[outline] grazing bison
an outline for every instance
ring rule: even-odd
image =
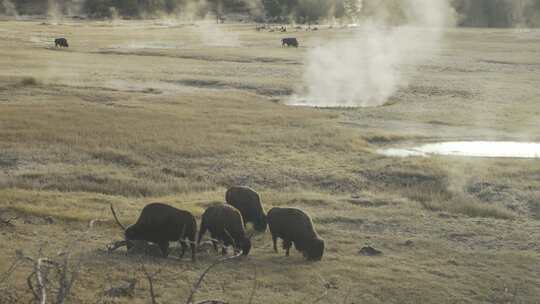
[[[239,211],[233,207],[225,204],[219,204],[207,208],[203,214],[202,217],[197,244],[200,244],[202,236],[209,229],[212,238],[212,242],[216,251],[218,250],[217,245],[217,241],[223,241],[224,245],[222,249],[223,256],[227,253],[226,246],[234,246],[235,252],[238,250],[242,250],[242,255],[248,255],[251,248],[251,240],[246,236],[242,217]]]
[[[283,248],[286,252],[287,257],[293,242],[296,249],[304,254],[302,255],[309,260],[321,260],[324,250],[324,242],[315,231],[310,217],[300,209],[292,208],[276,208],[271,209],[268,213],[268,223],[270,231],[272,235],[273,245],[275,252],[277,252],[277,238],[283,239]]]
[[[296,49],[299,45],[299,44],[296,38],[283,38],[282,41],[282,47],[287,46],[287,47],[292,46],[296,47]]]
[[[67,40],[68,39],[62,38],[58,38],[56,39],[55,40],[55,47],[64,47],[68,48],[69,46]]]
[[[169,241],[179,241],[182,247],[181,258],[183,257],[189,241],[192,253],[192,259],[195,259],[195,250],[196,222],[195,218],[190,212],[184,211],[162,203],[151,203],[144,207],[136,223],[125,229],[125,239],[128,245],[128,249],[132,248],[129,241],[141,240],[156,243],[160,248],[164,257],[167,257],[169,252]],[[116,217],[114,210],[111,205],[112,211],[118,224],[123,228]]]
[[[260,198],[257,192],[248,187],[233,186],[226,191],[225,199],[227,203],[239,210],[243,218],[244,224],[245,225],[249,222],[253,223],[255,230],[263,233],[266,229],[267,225],[266,216],[262,207]]]

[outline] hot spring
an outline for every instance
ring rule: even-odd
[[[522,142],[476,141],[461,141],[459,142],[446,142],[427,144],[414,147],[379,149],[377,152],[384,155],[394,157],[427,156],[436,155],[474,157],[501,158],[540,158],[540,143]]]

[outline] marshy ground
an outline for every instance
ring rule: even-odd
[[[218,256],[202,253],[198,261],[153,258],[106,252],[105,245],[123,236],[112,220],[108,204],[114,203],[124,224],[133,223],[144,204],[160,200],[199,215],[210,202],[224,200],[225,189],[232,184],[246,184],[259,191],[266,209],[276,206],[297,206],[311,214],[318,231],[327,244],[323,262],[309,264],[296,252],[288,258],[273,253],[269,233],[255,236],[250,257],[219,266],[208,275],[196,299],[218,298],[234,303],[247,303],[256,277],[255,303],[437,303],[536,303],[540,297],[540,161],[524,159],[474,159],[458,157],[392,158],[374,153],[380,147],[449,140],[491,140],[540,141],[540,30],[448,29],[441,53],[417,68],[402,67],[410,82],[381,108],[323,109],[285,106],[288,96],[301,86],[305,52],[327,39],[352,37],[354,29],[322,28],[317,31],[257,32],[253,24],[216,25],[151,21],[93,22],[67,22],[55,25],[37,21],[1,21],[0,32],[0,218],[18,217],[9,224],[0,222],[0,273],[6,272],[19,249],[34,257],[41,246],[44,255],[55,256],[60,251],[70,250],[82,267],[71,297],[73,303],[149,303],[149,288],[139,265],[162,270],[154,281],[158,303],[183,303],[194,280]],[[25,284],[32,266],[23,264],[1,285],[0,303],[27,302],[33,297]],[[137,279],[133,297],[107,298],[103,291],[132,279]],[[279,40],[287,35],[299,38],[301,48],[281,48]],[[360,248],[370,245],[384,253],[374,257],[359,255]],[[54,37],[67,37],[70,48],[54,48]],[[107,219],[88,231],[88,222],[93,219]]]

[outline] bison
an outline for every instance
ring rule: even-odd
[[[190,243],[192,254],[192,259],[195,260],[195,240],[197,228],[195,217],[190,212],[178,209],[166,204],[160,203],[151,203],[144,207],[136,223],[130,226],[125,229],[125,238],[128,248],[131,248],[130,241],[140,240],[154,243],[158,245],[162,251],[163,257],[167,258],[169,251],[169,241],[179,241],[182,248],[180,258],[183,257],[188,246],[187,243]],[[116,220],[119,225],[124,228],[119,222],[111,204],[111,209]]]
[[[56,38],[54,42],[55,42],[55,47],[64,47],[68,48],[69,46],[67,40],[68,39],[62,38]]]
[[[292,46],[296,47],[296,49],[299,45],[298,40],[295,38],[283,38],[282,41],[282,47],[287,46],[287,47]]]
[[[241,250],[244,256],[248,255],[251,248],[251,240],[246,236],[242,217],[239,211],[233,207],[225,204],[219,204],[207,208],[202,216],[197,244],[200,244],[201,238],[208,229],[211,235],[214,248],[217,253],[217,241],[223,241],[224,245],[222,249],[223,256],[227,253],[226,246],[233,246],[235,251]]]
[[[226,202],[240,211],[245,225],[250,222],[254,225],[255,231],[264,232],[267,226],[266,216],[263,209],[260,198],[257,192],[248,187],[235,186],[228,189],[225,196]]]
[[[286,256],[289,256],[289,251],[293,242],[296,249],[301,252],[306,259],[316,261],[321,260],[324,252],[324,241],[318,235],[314,229],[312,221],[310,217],[300,209],[292,208],[281,208],[275,207],[270,210],[267,216],[269,228],[272,236],[274,250],[277,254],[277,238],[283,239],[283,248],[286,252]]]

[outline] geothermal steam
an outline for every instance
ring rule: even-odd
[[[453,12],[446,0],[404,0],[399,2],[406,22],[399,26],[390,27],[397,21],[387,18],[392,12],[377,12],[377,16],[366,21],[356,28],[353,39],[331,41],[309,51],[303,78],[304,86],[301,92],[290,100],[289,104],[328,107],[359,107],[383,105],[400,87],[407,85],[407,78],[403,72],[404,67],[416,67],[436,53],[439,47],[445,26],[451,25]],[[363,1],[359,1],[360,8]]]
[[[6,15],[11,16],[13,16],[17,18],[19,17],[17,12],[16,7],[14,3],[8,0],[3,0],[2,3],[4,10]]]

